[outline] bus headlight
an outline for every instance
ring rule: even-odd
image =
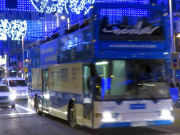
[[[10,95],[9,98],[9,99],[13,101],[14,100],[16,99],[16,94],[14,93]]]
[[[167,117],[171,116],[171,112],[168,110],[162,110],[161,113],[162,116],[166,116]]]
[[[50,99],[50,95],[48,94],[44,94],[44,98],[46,99]]]
[[[174,118],[169,110],[163,110],[162,109],[160,118],[163,119],[167,120],[168,119],[172,121],[174,121]]]
[[[114,122],[116,120],[111,116],[113,115],[109,112],[103,112],[102,116],[103,116],[102,122]]]

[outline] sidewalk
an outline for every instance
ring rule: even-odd
[[[180,108],[174,108],[174,111],[173,111],[175,119],[175,125],[179,125],[180,127]]]

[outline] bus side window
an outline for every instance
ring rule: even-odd
[[[4,84],[8,86],[8,81],[4,81]]]
[[[83,69],[83,82],[84,94],[90,94],[91,86],[91,80],[90,67],[88,66],[84,66]]]

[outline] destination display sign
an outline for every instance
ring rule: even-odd
[[[160,16],[151,17],[150,15],[144,16],[146,17],[130,16],[126,16],[110,15],[106,15],[103,11],[103,15],[100,15],[100,23],[99,28],[100,26],[100,31],[99,36],[100,40],[143,40],[152,40],[150,41],[157,40],[164,40],[164,36],[163,25],[162,17]]]

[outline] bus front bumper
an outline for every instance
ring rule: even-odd
[[[170,120],[157,120],[153,121],[141,121],[129,122],[125,122],[111,123],[102,123],[99,128],[106,128],[121,127],[142,127],[146,126],[161,125],[168,125],[173,124],[174,121]]]

